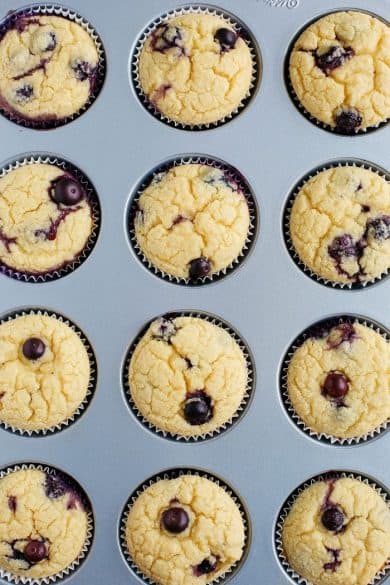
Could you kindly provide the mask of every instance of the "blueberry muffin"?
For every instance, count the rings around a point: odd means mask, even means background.
[[[37,469],[15,470],[0,480],[0,569],[23,579],[43,579],[57,574],[71,566],[81,553],[87,538],[88,528],[88,517],[84,505],[82,496],[73,485],[68,484],[66,480],[59,475],[49,475]]]
[[[298,100],[308,113],[317,120],[344,134],[353,134],[360,130],[376,127],[390,117],[390,77],[388,71],[390,64],[390,34],[389,27],[376,17],[356,11],[343,11],[331,13],[319,19],[305,29],[296,42],[290,55],[289,68],[289,77]]]
[[[5,267],[21,273],[33,275],[43,275],[65,267],[76,260],[83,251],[91,235],[94,225],[90,202],[81,184],[71,173],[51,164],[26,164],[5,174],[0,180],[0,263]]]
[[[143,491],[131,508],[126,523],[126,540],[129,553],[135,565],[147,576],[159,585],[195,585],[211,583],[228,571],[242,557],[245,541],[245,531],[240,511],[230,495],[220,486],[206,478],[193,475],[186,475],[175,479],[160,480]]]
[[[390,344],[382,335],[369,327],[358,323],[343,322],[337,325],[325,325],[313,329],[312,333],[294,353],[288,367],[287,381],[289,398],[296,413],[313,432],[323,433],[344,439],[361,436],[371,432],[383,423],[390,419]]]
[[[234,113],[249,93],[253,74],[253,63],[250,49],[245,40],[221,17],[203,13],[191,13],[171,18],[158,26],[148,37],[141,51],[139,62],[139,79],[144,94],[155,109],[170,120],[186,125],[199,125],[217,122]]]
[[[343,284],[364,283],[372,281],[387,272],[390,266],[390,183],[373,171],[353,166],[344,166],[321,171],[309,180],[300,188],[292,207],[290,221],[290,232],[294,248],[303,263],[315,274],[331,282]]]
[[[247,364],[242,350],[230,334],[221,327],[213,324],[202,318],[185,316],[173,318],[160,318],[152,323],[137,345],[131,358],[128,373],[128,382],[132,398],[138,410],[146,420],[159,429],[174,434],[184,436],[199,436],[216,431],[231,420],[237,412],[245,396],[248,379]]]
[[[390,511],[385,501],[373,488],[359,480],[350,478],[336,478],[325,481],[318,481],[303,491],[297,498],[285,520],[282,535],[284,552],[290,565],[294,571],[313,585],[368,585],[376,574],[384,567],[390,555]]]
[[[90,364],[87,350],[77,333],[69,326],[55,317],[39,314],[28,314],[0,323],[0,421],[19,429],[30,430],[39,430],[48,429],[66,421],[74,414],[85,398],[90,380]]]
[[[26,15],[22,13],[5,29],[0,39],[0,104],[3,109],[17,119],[44,123],[63,119],[78,113],[88,102],[96,84],[97,68],[99,57],[95,43],[89,34],[80,24],[59,16],[43,15]]]
[[[242,253],[248,234],[250,219],[247,201],[238,184],[222,170],[204,164],[184,164],[170,168],[167,172],[157,174],[151,183],[143,192],[138,201],[134,225],[137,244],[148,262],[162,272],[179,279],[194,280],[210,276],[229,267]]]

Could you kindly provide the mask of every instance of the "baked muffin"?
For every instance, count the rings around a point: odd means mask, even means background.
[[[289,66],[289,76],[298,101],[311,116],[340,133],[349,134],[375,127],[390,118],[390,28],[378,18],[358,11],[341,11],[331,13],[319,19],[307,27],[297,40],[290,55]]]
[[[0,262],[4,267],[29,275],[44,275],[65,267],[78,259],[88,242],[94,227],[91,205],[83,187],[73,174],[52,164],[33,163],[21,166],[5,174],[0,180]]]
[[[218,122],[235,112],[250,91],[254,67],[250,49],[246,41],[222,17],[204,13],[190,13],[174,17],[160,24],[148,37],[142,48],[139,60],[139,79],[143,93],[156,110],[172,121],[187,125],[200,125]]]
[[[87,351],[79,336],[71,327],[54,316],[39,314],[28,314],[0,323],[0,421],[17,429],[37,431],[51,428],[67,421],[80,406],[86,396],[90,379],[90,364]]]
[[[323,170],[310,179],[300,188],[292,207],[290,221],[290,230],[293,246],[304,265],[318,276],[329,281],[342,284],[365,283],[375,280],[388,271],[390,264],[390,183],[380,175],[370,170],[353,166],[343,166]]]
[[[138,343],[131,357],[128,372],[128,385],[136,408],[145,419],[159,430],[187,437],[204,435],[217,431],[231,420],[236,414],[244,400],[248,381],[248,371],[245,357],[239,345],[227,331],[203,318],[185,316],[173,318],[160,318],[153,322]]]
[[[0,37],[0,103],[2,108],[18,120],[44,123],[62,120],[79,112],[88,102],[97,82],[97,70],[99,55],[94,41],[86,30],[79,24],[61,16],[33,14],[28,16],[22,12],[11,20]]]
[[[88,518],[83,501],[83,496],[77,490],[75,485],[70,485],[65,477],[47,474],[37,469],[30,468],[11,472],[0,480],[0,569],[23,579],[43,579],[57,574],[70,567],[81,554],[87,538],[88,530]]]
[[[230,495],[221,487],[207,478],[193,475],[187,475],[174,479],[160,480],[147,488],[140,494],[130,510],[126,524],[126,540],[129,553],[134,564],[147,576],[160,585],[196,585],[210,583],[227,572],[242,558],[245,541],[245,530],[240,511]]]
[[[312,329],[312,334],[295,350],[288,367],[287,383],[289,398],[296,413],[313,432],[323,433],[339,438],[347,438],[358,437],[370,433],[390,418],[390,343],[379,333],[365,325],[345,321],[337,325],[325,325]]]
[[[174,277],[191,281],[211,276],[229,267],[242,254],[248,234],[250,219],[247,201],[244,194],[232,177],[222,170],[203,164],[184,164],[173,167],[166,172],[157,174],[151,183],[143,192],[137,202],[137,212],[135,216],[134,226],[137,243],[143,255],[150,264],[162,272]]]
[[[370,486],[354,478],[337,478],[326,481],[318,481],[303,491],[296,499],[284,523],[282,534],[284,552],[290,565],[294,571],[313,585],[368,585],[376,574],[384,567],[390,555],[390,510],[384,499]]]

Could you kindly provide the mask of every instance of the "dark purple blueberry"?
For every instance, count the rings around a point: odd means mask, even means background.
[[[16,89],[15,93],[16,97],[19,102],[26,102],[30,100],[33,95],[33,87],[29,84],[24,84]]]
[[[169,318],[161,317],[157,322],[154,327],[153,334],[153,338],[161,340],[169,343],[171,339],[177,332],[174,322]]]
[[[48,40],[48,42],[44,50],[45,51],[52,51],[56,48],[57,44],[57,41],[56,36],[54,32],[49,32],[47,36]]]
[[[48,498],[55,499],[61,497],[68,491],[68,487],[60,477],[56,475],[51,475],[47,474],[45,480],[44,485],[45,493]]]
[[[342,46],[332,46],[324,53],[320,54],[319,55],[317,51],[314,56],[316,65],[319,68],[327,75],[332,71],[337,68],[341,66],[355,54],[353,49],[350,47],[343,48]]]
[[[218,562],[218,558],[214,556],[210,556],[212,557],[206,558],[200,563],[194,567],[193,566],[193,571],[195,575],[196,576],[200,576],[205,575],[211,573],[216,569]]]
[[[23,553],[26,560],[31,564],[35,564],[43,560],[48,557],[48,552],[45,543],[41,541],[37,540],[29,540],[24,549]]]
[[[332,242],[328,247],[328,252],[330,256],[334,259],[338,261],[345,257],[357,257],[358,255],[356,244],[350,234],[345,234],[340,236],[335,237]]]
[[[367,230],[368,234],[375,238],[376,240],[381,241],[386,240],[390,238],[390,216],[385,215],[374,219],[368,222],[367,226]]]
[[[164,528],[169,532],[174,534],[178,534],[186,530],[188,526],[189,522],[189,517],[187,513],[183,508],[175,506],[168,509],[163,512],[161,520]]]
[[[359,112],[354,109],[345,109],[338,113],[335,118],[336,126],[337,131],[343,134],[351,135],[356,133],[360,127],[362,123],[363,119]]]
[[[210,263],[207,259],[203,257],[199,257],[190,261],[189,266],[189,277],[194,280],[205,277],[210,273],[211,267]]]
[[[329,373],[326,377],[322,388],[324,395],[329,397],[333,399],[339,399],[344,397],[348,393],[349,389],[349,385],[348,380],[345,375],[339,372],[334,371]]]
[[[227,51],[233,49],[237,40],[237,35],[234,31],[227,28],[220,28],[215,32],[214,38],[220,45],[222,51]]]
[[[178,47],[183,55],[185,52],[182,42],[183,37],[180,28],[166,24],[163,24],[155,30],[152,34],[151,46],[154,51],[164,52],[172,48]]]
[[[8,496],[8,505],[9,509],[13,512],[15,512],[17,508],[17,498],[18,497],[10,495],[12,496]]]
[[[77,79],[81,81],[85,81],[93,76],[97,68],[85,61],[78,59],[72,63],[71,67],[74,72]]]
[[[190,425],[202,425],[209,421],[213,415],[213,411],[211,398],[203,390],[197,391],[188,394],[184,404],[184,417]]]
[[[324,570],[329,570],[333,572],[335,572],[340,565],[341,565],[341,561],[339,560],[340,556],[340,549],[334,549],[327,547],[325,547],[328,552],[329,553],[330,553],[332,557],[332,561],[323,565]]]
[[[24,342],[22,348],[23,355],[28,359],[33,361],[41,358],[45,352],[46,346],[44,342],[40,338],[31,337]]]
[[[344,526],[345,517],[343,511],[337,506],[329,506],[323,513],[321,517],[321,521],[324,527],[328,530],[336,533],[341,531]]]
[[[371,209],[369,205],[367,205],[363,204],[362,206],[361,204],[361,209],[363,213],[368,213],[370,210]]]
[[[51,191],[51,196],[54,201],[59,204],[62,204],[66,206],[72,206],[78,204],[83,198],[85,194],[83,189],[79,182],[69,177],[65,176],[55,181],[54,187]]]
[[[347,342],[351,343],[358,338],[356,331],[351,323],[345,322],[347,323],[342,323],[332,328],[327,344],[329,349],[337,349],[343,342]]]

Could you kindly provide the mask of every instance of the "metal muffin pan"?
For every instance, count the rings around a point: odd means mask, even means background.
[[[95,516],[95,539],[89,556],[72,578],[73,585],[139,584],[122,559],[118,539],[118,523],[123,506],[134,489],[146,479],[166,469],[183,466],[198,468],[219,476],[232,485],[248,507],[252,529],[252,542],[248,557],[232,582],[236,585],[285,585],[289,582],[275,558],[273,542],[276,517],[283,502],[307,478],[331,469],[354,469],[390,487],[389,449],[390,433],[351,450],[315,443],[290,423],[279,400],[279,375],[282,358],[294,338],[315,321],[337,314],[361,314],[390,327],[390,280],[362,290],[333,290],[310,279],[294,264],[285,246],[281,225],[284,206],[291,189],[306,173],[328,161],[343,158],[366,159],[390,171],[390,127],[354,137],[339,136],[315,126],[299,112],[289,96],[284,81],[284,60],[291,41],[304,24],[333,9],[368,8],[367,0],[302,0],[295,2],[264,0],[221,0],[215,3],[247,24],[259,44],[263,62],[261,88],[241,114],[219,128],[199,132],[174,129],[151,116],[139,102],[129,82],[129,58],[137,38],[155,17],[183,4],[175,0],[148,0],[144,2],[73,0],[69,6],[91,22],[103,41],[107,59],[107,76],[102,92],[88,110],[71,123],[46,132],[19,127],[0,115],[0,163],[27,153],[52,153],[73,163],[90,178],[99,196],[102,215],[101,231],[93,252],[77,270],[59,280],[38,285],[0,276],[0,314],[27,307],[37,306],[65,314],[85,332],[96,354],[99,375],[96,395],[78,423],[53,436],[31,439],[0,430],[0,468],[16,463],[34,461],[56,466],[74,477],[83,486],[91,500]],[[245,338],[254,356],[257,375],[257,389],[247,413],[231,431],[211,441],[195,444],[169,442],[143,429],[129,413],[123,399],[121,368],[124,354],[137,333],[153,316],[180,309],[209,312],[227,320]],[[124,227],[127,202],[136,185],[152,169],[169,158],[194,152],[220,158],[238,169],[249,182],[260,207],[261,223],[257,240],[248,259],[227,278],[206,287],[173,286],[147,271],[130,251]],[[390,7],[388,0],[370,0],[368,9],[389,21]],[[25,4],[24,0],[1,0],[1,16]]]

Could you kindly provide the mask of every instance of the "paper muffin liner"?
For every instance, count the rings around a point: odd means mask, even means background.
[[[66,172],[75,177],[84,189],[89,206],[92,220],[92,225],[91,232],[84,247],[72,260],[64,262],[63,264],[52,269],[41,273],[34,273],[13,268],[0,259],[0,273],[17,280],[21,282],[38,283],[45,283],[59,279],[69,274],[79,267],[89,256],[92,252],[97,240],[99,234],[101,221],[101,212],[100,203],[95,189],[88,177],[77,167],[68,161],[59,157],[41,153],[43,154],[34,154],[16,159],[0,168],[0,178],[4,177],[8,173],[23,166],[35,164],[50,164]]]
[[[309,487],[319,481],[328,481],[332,479],[350,478],[355,479],[373,488],[384,500],[390,509],[390,494],[388,488],[373,478],[363,474],[352,471],[336,470],[332,470],[314,476],[309,479],[297,487],[287,498],[279,511],[274,529],[274,549],[281,568],[292,583],[299,585],[313,585],[293,570],[289,563],[285,554],[282,539],[283,530],[285,521],[293,505],[301,493]],[[374,578],[368,585],[378,585],[384,582],[390,574],[390,557],[383,568],[378,572]]]
[[[341,438],[330,434],[317,432],[309,427],[305,423],[296,412],[290,398],[288,390],[288,370],[292,359],[295,353],[304,342],[309,339],[315,330],[323,327],[327,329],[345,323],[352,324],[359,324],[368,327],[383,337],[386,341],[390,343],[390,331],[374,320],[354,315],[339,315],[318,321],[307,328],[294,339],[284,356],[280,372],[279,381],[280,395],[283,406],[289,418],[296,427],[308,437],[327,445],[347,447],[360,445],[374,440],[388,431],[390,427],[390,418],[379,425],[373,430],[362,435],[350,438]]]
[[[205,470],[193,467],[178,467],[162,471],[150,477],[139,485],[131,494],[127,500],[121,512],[119,521],[118,532],[119,546],[124,560],[130,570],[140,581],[146,585],[159,585],[159,583],[148,577],[142,572],[134,562],[127,547],[126,532],[126,526],[129,513],[136,500],[146,489],[162,480],[168,480],[186,476],[196,476],[205,478],[213,482],[225,490],[233,500],[240,512],[244,527],[245,536],[245,540],[243,552],[241,559],[237,561],[221,576],[209,582],[210,585],[224,585],[229,582],[235,577],[245,562],[250,549],[252,537],[252,531],[249,513],[245,503],[236,491],[224,480],[220,477]]]
[[[338,130],[334,127],[319,120],[309,112],[304,107],[295,91],[290,78],[289,66],[291,54],[298,39],[307,28],[322,18],[334,13],[343,12],[359,12],[373,17],[390,27],[389,21],[373,12],[362,8],[355,8],[345,7],[347,8],[330,10],[314,18],[305,24],[294,36],[289,44],[284,63],[284,79],[288,94],[294,105],[301,114],[310,122],[314,125],[335,135],[347,137],[366,135],[379,129],[387,125],[390,120],[390,118],[380,122],[376,125],[360,129],[350,134]]]
[[[125,400],[131,412],[142,426],[149,431],[160,437],[176,442],[189,444],[203,442],[220,436],[227,432],[235,425],[239,422],[246,413],[252,401],[256,384],[256,376],[254,360],[248,345],[237,331],[228,323],[215,315],[201,311],[181,310],[183,311],[174,311],[157,316],[150,320],[141,330],[131,344],[126,353],[121,374],[123,391]],[[129,367],[134,352],[138,344],[152,323],[160,318],[173,319],[179,317],[189,317],[200,318],[210,323],[219,327],[228,333],[236,342],[243,353],[246,362],[247,372],[247,382],[246,389],[241,402],[237,410],[231,418],[222,425],[216,429],[203,434],[186,436],[164,430],[151,423],[139,410],[132,397],[128,376]]]
[[[197,131],[219,127],[230,121],[244,110],[254,96],[260,83],[262,74],[262,61],[260,49],[254,37],[245,24],[235,16],[225,10],[218,9],[212,5],[187,4],[162,14],[151,22],[143,31],[137,40],[134,48],[131,52],[129,66],[131,84],[141,104],[155,117],[163,123],[178,129]],[[172,120],[156,108],[144,93],[140,80],[139,71],[139,61],[144,44],[151,34],[162,24],[172,19],[187,14],[206,14],[222,18],[246,43],[250,50],[252,61],[252,76],[250,86],[246,95],[237,107],[228,115],[214,122],[192,125]]]
[[[8,313],[0,318],[0,325],[23,316],[32,315],[40,315],[54,318],[68,326],[75,332],[82,342],[87,352],[90,366],[90,376],[86,394],[83,400],[71,416],[51,427],[40,429],[26,429],[17,427],[6,422],[0,419],[0,428],[17,435],[32,438],[54,435],[68,428],[79,420],[86,410],[90,403],[94,395],[97,384],[97,362],[96,357],[90,342],[83,332],[76,324],[66,317],[57,312],[39,308],[25,308],[27,309],[16,310]]]
[[[94,42],[98,57],[98,62],[94,79],[93,88],[91,88],[88,100],[79,111],[69,116],[63,118],[31,119],[24,117],[23,114],[15,111],[9,103],[5,105],[0,103],[0,113],[9,120],[23,127],[40,130],[45,130],[59,127],[69,123],[79,117],[89,108],[99,95],[104,83],[106,72],[106,56],[102,41],[97,32],[87,20],[76,12],[66,7],[55,4],[48,4],[38,3],[22,8],[10,11],[0,23],[0,41],[19,17],[42,16],[57,16],[65,18],[79,25],[87,32]]]
[[[30,463],[21,463],[8,466],[0,470],[0,480],[16,471],[27,470],[38,470],[46,474],[63,477],[67,484],[74,488],[78,495],[80,495],[87,517],[87,530],[86,539],[82,548],[78,556],[70,565],[54,575],[42,578],[35,578],[16,575],[0,568],[0,577],[4,582],[16,585],[48,585],[52,583],[61,582],[72,576],[82,565],[85,561],[91,549],[94,537],[95,526],[94,525],[94,517],[91,503],[85,491],[82,487],[73,477],[53,466],[39,463],[32,462]]]
[[[362,159],[354,159],[350,158],[346,159],[341,158],[321,165],[315,168],[305,175],[293,188],[289,195],[283,211],[282,227],[285,244],[290,255],[295,264],[300,268],[303,273],[314,281],[333,289],[348,290],[360,290],[365,289],[382,281],[388,277],[390,273],[390,265],[388,270],[373,279],[364,281],[343,283],[329,280],[318,274],[308,267],[303,262],[294,247],[290,231],[290,223],[292,208],[300,190],[309,180],[318,175],[323,171],[333,168],[348,167],[355,167],[365,169],[377,174],[388,182],[390,182],[390,173],[381,167],[371,162],[366,161]]]
[[[238,170],[227,163],[215,157],[195,154],[173,157],[154,168],[138,183],[129,202],[126,214],[126,231],[132,249],[136,256],[151,273],[170,283],[193,287],[213,283],[221,280],[237,269],[246,259],[254,247],[259,229],[259,214],[255,196],[248,182]],[[171,168],[187,164],[198,164],[221,170],[230,181],[237,186],[237,191],[241,193],[247,202],[249,214],[249,225],[246,239],[240,254],[227,266],[221,270],[201,278],[193,279],[174,276],[156,267],[145,255],[137,241],[135,230],[135,220],[138,207],[138,201],[145,190],[158,175],[167,173]]]

